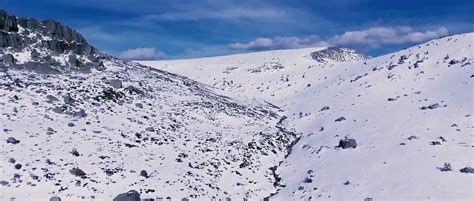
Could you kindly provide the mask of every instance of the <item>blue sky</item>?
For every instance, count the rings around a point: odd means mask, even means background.
[[[0,7],[15,15],[45,19],[54,19],[78,30],[95,46],[105,52],[127,59],[167,59],[200,57],[266,50],[296,48],[314,46],[342,46],[360,49],[372,55],[378,55],[390,52],[448,34],[453,34],[474,31],[474,0],[451,0],[447,1],[427,0],[327,0],[323,1],[311,0],[240,0],[236,1],[222,0],[59,0],[0,0]]]

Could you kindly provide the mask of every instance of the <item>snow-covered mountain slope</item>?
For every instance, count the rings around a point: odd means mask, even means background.
[[[141,198],[171,198],[175,200],[183,198],[204,200],[232,198],[237,199],[247,198],[261,199],[275,193],[278,182],[274,170],[288,153],[298,136],[284,128],[284,117],[277,107],[263,102],[234,99],[217,94],[206,85],[178,75],[136,64],[125,63],[103,54],[82,40],[82,36],[71,29],[52,21],[40,21],[15,17],[2,12],[0,16],[0,55],[2,59],[0,72],[0,200],[59,200],[110,200],[123,201],[127,194],[117,195],[133,190],[140,193]],[[129,193],[130,197],[136,198],[137,193]],[[49,43],[62,45],[50,47]]]
[[[474,136],[473,132],[474,92],[474,32],[438,39],[391,54],[374,58],[363,58],[353,60],[315,60],[311,55],[327,48],[315,48],[275,51],[199,59],[167,61],[145,61],[140,63],[156,68],[176,73],[210,85],[225,93],[268,102],[282,108],[288,117],[286,125],[301,137],[289,156],[275,171],[281,179],[280,191],[270,198],[277,200],[307,200],[311,199],[334,200],[474,200],[474,174],[468,173],[474,165]],[[335,58],[351,58],[343,55]]]

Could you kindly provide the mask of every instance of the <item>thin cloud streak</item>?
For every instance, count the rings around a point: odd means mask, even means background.
[[[418,31],[411,27],[405,26],[398,26],[394,27],[375,27],[364,30],[354,31],[348,31],[340,35],[335,35],[331,37],[324,39],[318,35],[312,35],[300,37],[283,37],[265,38],[261,37],[246,43],[233,43],[228,45],[229,48],[235,50],[261,50],[284,49],[301,48],[305,47],[324,46],[339,46],[356,48],[366,50],[370,50],[382,48],[393,45],[401,45],[419,43],[443,36],[448,34],[448,29],[444,27],[441,27],[435,30]]]

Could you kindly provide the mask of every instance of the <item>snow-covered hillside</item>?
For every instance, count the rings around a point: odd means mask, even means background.
[[[0,136],[0,200],[104,200],[125,201],[149,198],[196,199],[202,200],[223,199],[264,198],[275,192],[278,179],[273,171],[287,155],[291,147],[297,140],[297,136],[284,127],[285,118],[279,108],[264,102],[240,100],[220,95],[205,85],[181,76],[141,65],[126,63],[103,54],[91,46],[75,31],[54,21],[40,21],[12,16],[1,10],[0,15]]]
[[[473,132],[474,92],[474,32],[434,40],[402,51],[374,58],[352,55],[351,51],[332,51],[343,55],[321,54],[327,48],[312,48],[263,52],[208,58],[170,61],[143,61],[142,64],[182,75],[207,84],[226,94],[270,103],[282,108],[287,116],[286,126],[302,137],[294,147],[290,155],[275,171],[281,179],[278,193],[270,198],[277,200],[307,200],[311,199],[338,200],[474,200],[474,136]],[[333,58],[346,58],[341,60]]]

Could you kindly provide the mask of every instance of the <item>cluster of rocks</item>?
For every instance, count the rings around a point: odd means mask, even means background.
[[[340,62],[357,61],[361,61],[366,60],[371,58],[370,56],[366,54],[359,51],[347,48],[329,47],[329,48],[311,53],[311,57],[315,60],[319,62],[332,61]]]

